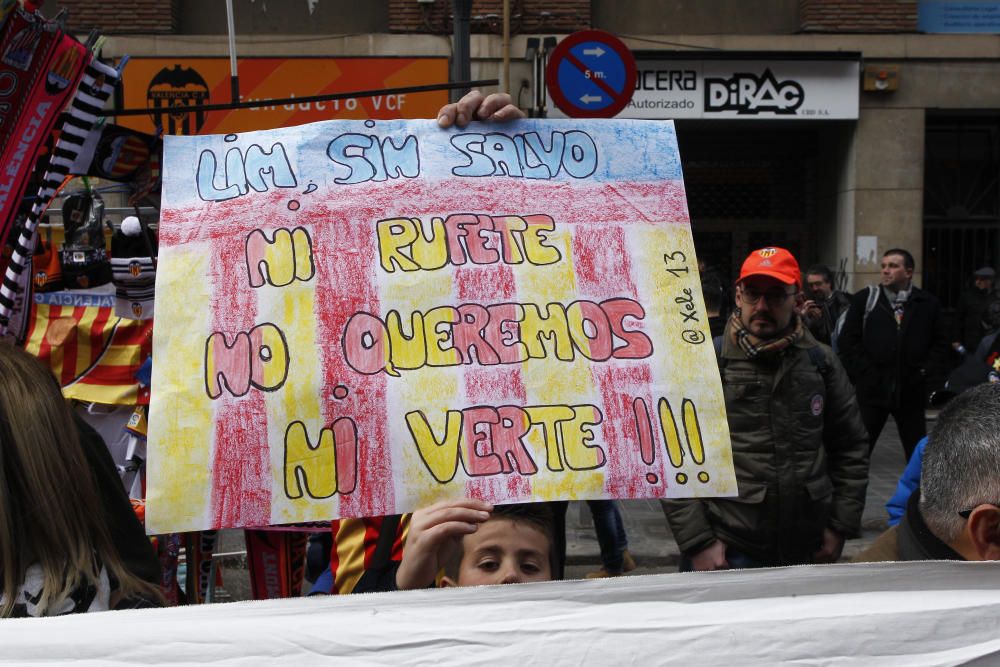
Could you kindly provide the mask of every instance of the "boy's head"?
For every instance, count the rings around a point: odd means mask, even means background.
[[[480,525],[476,531],[463,537],[460,550],[445,569],[445,576],[441,579],[440,586],[468,586],[545,581],[552,580],[555,569],[553,561],[553,514],[546,504],[520,504],[495,507],[489,519]]]

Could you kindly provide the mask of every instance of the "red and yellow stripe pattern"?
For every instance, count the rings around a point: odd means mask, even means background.
[[[50,367],[58,379],[66,397],[82,401],[116,405],[146,405],[149,401],[149,390],[138,386],[135,375],[141,365],[152,353],[152,320],[130,320],[114,316],[113,299],[77,301],[81,305],[50,303],[33,303],[24,349],[39,358]]]

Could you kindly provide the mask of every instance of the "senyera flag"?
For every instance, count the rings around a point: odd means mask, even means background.
[[[617,121],[563,123],[534,121],[442,131],[433,121],[329,121],[267,132],[166,138],[149,453],[147,527],[151,532],[276,524],[405,512],[443,498],[475,496],[498,502],[562,499],[715,496],[736,494],[721,388],[698,277],[674,128],[670,122]]]
[[[81,401],[113,405],[149,404],[149,389],[138,384],[136,374],[151,354],[153,321],[121,318],[114,314],[114,294],[59,292],[35,294],[30,310],[24,347],[50,367],[63,388],[63,396]]]

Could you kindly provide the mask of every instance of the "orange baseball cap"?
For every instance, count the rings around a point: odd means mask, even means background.
[[[743,263],[738,283],[751,276],[758,275],[769,276],[789,285],[801,286],[801,271],[798,263],[792,254],[783,248],[773,247],[767,247],[752,251]]]

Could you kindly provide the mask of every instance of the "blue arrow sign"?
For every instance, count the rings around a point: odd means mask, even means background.
[[[599,42],[587,41],[572,47],[558,69],[558,85],[569,103],[590,110],[599,110],[607,107],[616,102],[622,94],[631,92],[624,90],[625,76],[625,66],[620,56],[615,52]]]
[[[557,47],[550,62],[550,92],[556,104],[568,114],[586,117],[611,116],[624,108],[633,93],[635,69],[631,53],[615,36],[599,31],[584,31],[570,36]]]

